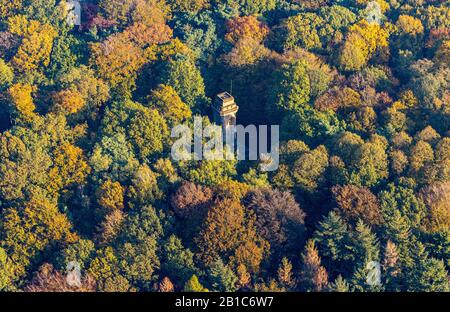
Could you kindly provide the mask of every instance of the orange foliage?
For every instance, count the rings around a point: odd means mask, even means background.
[[[172,36],[172,31],[167,25],[161,24],[156,24],[147,27],[143,24],[136,24],[127,28],[124,32],[112,35],[102,43],[96,43],[91,46],[92,56],[91,62],[97,67],[103,78],[109,82],[112,87],[119,87],[128,92],[134,88],[136,76],[139,69],[147,62],[155,59],[154,49],[153,45],[168,42]]]
[[[226,25],[227,29],[227,33],[224,38],[231,43],[236,44],[240,40],[244,38],[250,38],[257,42],[262,42],[268,35],[270,30],[268,26],[261,22],[254,16],[245,16],[241,17],[236,17],[228,21]]]
[[[123,34],[126,37],[132,42],[138,46],[143,47],[154,44],[160,44],[164,43],[169,42],[172,37],[173,33],[171,28],[165,24],[154,24],[148,27],[141,23],[137,23],[132,25],[125,30]]]
[[[75,113],[85,106],[85,100],[81,94],[77,91],[73,90],[63,90],[55,94],[54,98],[55,104],[55,109],[59,111],[63,111],[71,114]]]

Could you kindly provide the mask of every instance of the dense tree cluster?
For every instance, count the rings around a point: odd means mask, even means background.
[[[63,0],[0,0],[0,291],[339,291],[450,291],[450,7],[447,1],[376,0],[370,1],[235,0],[83,0],[80,26],[68,22],[67,3]],[[280,124],[280,166],[275,172],[262,172],[258,162],[230,160],[174,161],[170,156],[172,127],[181,123],[193,124],[194,118],[201,116],[205,126],[212,122],[211,102],[216,94],[229,89],[232,83],[232,92],[240,108],[238,115],[239,124]],[[372,262],[380,263],[381,285],[366,282]],[[70,284],[66,278],[71,262],[79,266],[82,276],[78,284]]]

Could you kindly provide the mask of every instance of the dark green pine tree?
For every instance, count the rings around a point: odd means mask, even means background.
[[[384,236],[386,240],[390,240],[395,243],[399,252],[399,255],[402,263],[409,261],[408,256],[408,247],[410,236],[411,231],[407,220],[401,214],[397,209],[391,214],[386,216],[385,221]]]
[[[354,273],[351,280],[351,283],[355,291],[379,291],[382,289],[381,284],[381,266],[379,261],[380,259],[380,248],[378,240],[376,236],[369,227],[364,224],[363,221],[359,220],[356,226],[352,241],[352,245],[354,256]]]
[[[353,255],[351,251],[349,234],[348,230],[348,226],[344,220],[335,212],[331,211],[325,219],[319,223],[318,227],[313,237],[316,244],[325,267],[330,269],[330,275],[339,274],[351,274],[351,263],[353,260]]]
[[[238,280],[237,276],[234,273],[229,267],[225,265],[221,259],[219,259],[211,264],[208,270],[208,276],[213,290],[218,291],[225,292],[232,292],[236,291],[236,284]]]
[[[448,278],[448,273],[442,260],[438,260],[434,258],[429,257],[423,244],[417,241],[417,242],[410,250],[410,257],[412,260],[412,265],[406,267],[404,277],[404,284],[406,287],[405,291],[416,292],[446,292],[450,291],[450,286]]]
[[[446,266],[446,270],[450,270],[450,230],[444,230],[430,234],[425,243],[426,250],[428,251],[431,256],[439,260],[443,260]]]
[[[161,270],[175,282],[183,284],[194,274],[197,270],[194,264],[193,253],[188,249],[183,247],[181,240],[175,235],[171,235],[168,239],[164,244],[162,250],[162,261]]]

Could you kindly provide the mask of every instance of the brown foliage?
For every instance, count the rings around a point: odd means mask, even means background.
[[[259,189],[250,193],[246,201],[246,206],[254,211],[256,216],[256,220],[255,225],[260,235],[265,239],[270,242],[272,249],[277,250],[287,245],[294,245],[300,243],[305,229],[304,224],[305,214],[296,201],[294,197],[290,192],[266,188],[268,189]]]
[[[239,67],[253,64],[261,60],[269,58],[272,52],[263,45],[255,40],[251,38],[244,37],[244,38],[238,41],[232,51],[224,56],[224,61],[233,67]]]
[[[172,37],[173,33],[171,28],[165,24],[155,24],[150,26],[146,26],[143,24],[138,23],[132,25],[125,30],[123,34],[130,40],[138,46],[143,47],[153,44],[160,44],[169,42]]]
[[[0,58],[2,58],[6,60],[8,59],[14,54],[20,43],[20,40],[18,36],[10,32],[4,31],[5,32],[0,32]]]
[[[159,283],[158,288],[158,292],[174,292],[174,286],[173,284],[168,277],[164,277],[162,281]]]
[[[239,201],[228,199],[223,200],[218,201],[209,209],[207,217],[203,224],[203,228],[195,240],[201,253],[200,258],[207,264],[211,263],[221,257],[226,263],[230,262],[236,267],[243,263],[250,273],[255,273],[259,270],[259,266],[265,254],[268,243],[259,237],[254,226],[254,216],[241,205]]]
[[[321,266],[321,260],[319,256],[318,251],[315,246],[313,241],[309,241],[306,246],[305,254],[304,252],[303,257],[303,262],[301,274],[302,280],[307,290],[318,291],[322,291],[328,284],[328,275],[324,267]]]
[[[331,110],[336,111],[342,108],[356,107],[360,106],[361,102],[361,95],[352,89],[347,87],[340,89],[338,87],[334,87],[321,95],[316,100],[314,104],[315,108],[321,111]]]
[[[392,241],[388,240],[384,253],[383,266],[384,270],[390,274],[391,276],[395,276],[398,275],[399,271],[399,253],[397,249],[397,247]]]
[[[355,222],[359,219],[363,220],[366,224],[373,225],[381,224],[382,220],[378,199],[368,188],[349,185],[343,186],[335,186],[332,190],[334,197],[338,205],[339,212],[345,220]]]
[[[59,92],[54,94],[55,108],[54,106],[55,111],[60,111],[71,114],[75,113],[84,107],[86,103],[82,95],[78,91],[74,90],[63,90]]]
[[[101,244],[106,244],[111,242],[119,234],[120,228],[125,218],[124,213],[120,210],[114,210],[106,215],[104,220],[101,224],[99,228],[99,233],[97,237],[97,241]]]
[[[171,200],[171,204],[173,208],[176,215],[182,218],[186,218],[192,215],[202,211],[209,206],[213,196],[212,190],[208,187],[197,185],[193,183],[189,182],[184,182],[178,190],[172,195]]]
[[[54,268],[51,264],[45,263],[47,264],[42,265],[34,278],[30,284],[23,289],[27,292],[94,292],[96,289],[96,285],[94,279],[88,275],[81,278],[80,285],[70,285],[67,281],[66,276],[60,272],[54,269]]]

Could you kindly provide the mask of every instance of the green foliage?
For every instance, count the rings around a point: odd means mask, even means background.
[[[11,262],[11,260],[4,249],[0,247],[0,291],[8,291],[6,290],[12,289],[12,280],[14,272],[13,271],[13,266]]]
[[[322,26],[324,24],[324,20],[321,17],[314,13],[301,13],[297,15],[292,17],[291,17],[286,20],[284,25],[286,34],[285,43],[284,41],[283,48],[286,49],[292,49],[297,46],[307,49],[318,49],[322,47],[321,38],[324,34]]]
[[[307,104],[310,98],[310,81],[305,64],[301,62],[296,62],[296,63],[285,65],[278,71],[274,74],[274,88],[272,91],[270,104],[276,107],[269,106],[268,111],[272,114],[279,114],[288,111],[298,111]]]
[[[197,112],[202,111],[209,102],[205,96],[205,89],[203,77],[198,69],[192,61],[188,59],[178,58],[180,59],[173,60],[168,63],[163,75],[161,82],[167,85],[172,86],[184,102],[192,109]]]
[[[200,283],[196,275],[192,275],[192,276],[186,283],[184,287],[184,292],[208,292],[209,290],[203,287]]]
[[[321,142],[324,139],[340,132],[344,129],[345,123],[340,121],[333,111],[328,111],[322,112],[310,107],[304,107],[304,108],[286,116],[282,121],[281,126],[282,130],[281,135],[282,139],[286,140],[293,139],[299,139],[309,143],[317,139]]]
[[[337,174],[342,176],[345,184],[361,185],[370,187],[376,185],[388,177],[388,173],[386,147],[386,142],[384,138],[376,135],[371,137],[370,141],[364,142],[359,136],[349,132],[341,133],[334,146],[336,153],[345,164],[333,163],[333,169],[340,173]]]
[[[423,244],[419,242],[414,249],[410,251],[413,262],[411,266],[407,267],[405,274],[406,290],[414,292],[445,292],[449,291],[448,271],[446,271],[444,262],[433,258],[429,258],[427,253],[424,248]]]
[[[317,229],[313,236],[321,253],[322,258],[328,263],[332,263],[339,264],[340,267],[333,267],[334,271],[342,270],[344,262],[353,259],[352,253],[350,251],[350,237],[347,224],[334,212],[330,212],[319,224]]]
[[[4,90],[5,89],[10,85],[14,78],[14,74],[13,71],[9,65],[2,59],[0,59],[0,90]]]
[[[115,292],[178,291],[359,291],[449,291],[450,249],[450,128],[449,117],[450,10],[446,1],[377,1],[381,8],[380,22],[369,22],[370,1],[262,0],[104,0],[83,2],[81,26],[69,23],[67,1],[45,0],[0,0],[0,291],[50,291],[77,290]],[[211,124],[216,94],[228,91],[239,107],[236,123],[244,125],[280,125],[279,168],[265,173],[259,165],[264,161],[237,160],[228,149],[224,158],[178,161],[171,158],[171,128],[181,124],[192,125],[199,114],[205,127]],[[81,265],[82,287],[68,287],[65,276],[71,262]],[[367,285],[371,261],[380,262],[382,285]]]
[[[350,288],[350,287],[348,283],[345,279],[344,280],[340,274],[333,283],[329,286],[329,290],[332,292],[349,292]]]
[[[216,52],[220,47],[222,43],[222,39],[217,36],[217,26],[215,23],[213,12],[207,11],[201,11],[194,16],[188,15],[182,15],[177,18],[174,28],[175,34],[185,42],[188,47],[198,55],[199,59],[205,62],[211,62],[211,58],[214,57]],[[186,3],[190,1],[181,0],[182,3]],[[195,0],[193,1],[201,2],[204,0]],[[178,6],[178,8],[182,8],[182,6]]]
[[[299,187],[307,191],[312,191],[316,190],[319,186],[323,185],[324,179],[324,174],[326,169],[328,165],[328,152],[324,146],[319,146],[314,150],[304,154],[298,158],[294,164],[292,174],[294,180]]]
[[[182,283],[186,283],[196,270],[193,259],[194,255],[189,249],[184,248],[180,239],[174,235],[171,235],[168,240],[164,243],[163,248],[162,271],[166,273],[172,280]]]
[[[204,160],[200,162],[196,161],[191,162],[191,166],[186,166],[187,171],[186,173],[186,177],[189,181],[210,186],[217,185],[226,181],[227,181],[236,175],[236,167],[235,165],[236,161],[218,160]]]
[[[70,262],[75,262],[79,264],[82,271],[87,268],[92,260],[95,253],[95,245],[91,240],[81,239],[73,244],[68,245],[64,250],[62,250],[61,254],[58,258],[59,265],[61,269],[65,270]]]
[[[405,217],[408,222],[410,227],[419,228],[423,223],[426,212],[426,208],[422,200],[414,195],[414,191],[408,183],[408,181],[404,181],[407,182],[397,186],[389,185],[387,190],[382,192],[380,195],[381,205],[381,210],[385,217],[392,217],[395,211],[400,211],[403,217]]]
[[[134,285],[142,289],[147,291],[151,289],[151,283],[155,278],[154,274],[159,268],[160,262],[158,257],[156,254],[156,250],[157,242],[153,237],[149,237],[137,243],[135,241],[127,242],[120,246],[117,251],[118,262],[118,266],[122,272],[123,276]]]
[[[145,159],[163,151],[165,142],[167,139],[169,133],[166,122],[156,110],[143,110],[137,112],[130,121],[130,123],[128,131],[131,142],[136,147],[136,153],[141,160],[145,160]]]
[[[213,290],[217,291],[226,292],[232,292],[236,291],[236,286],[237,278],[233,271],[227,266],[223,264],[222,260],[219,259],[211,264],[208,269],[208,274],[211,281],[211,285]]]

